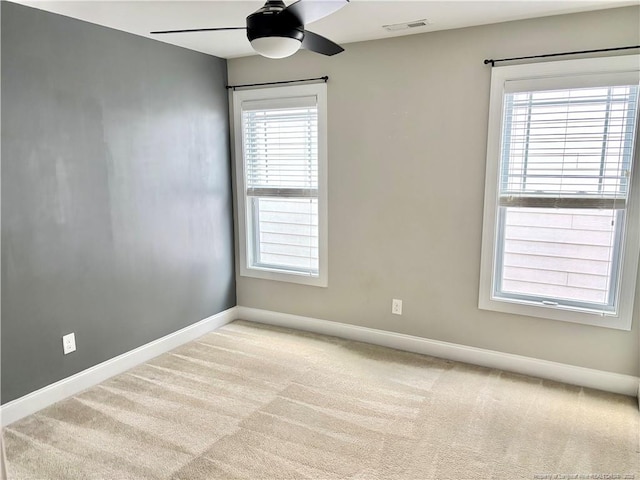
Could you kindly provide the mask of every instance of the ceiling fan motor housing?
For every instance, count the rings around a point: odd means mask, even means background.
[[[283,37],[292,38],[302,42],[304,35],[304,26],[301,20],[286,10],[284,2],[280,0],[269,0],[263,7],[247,17],[247,37],[250,42],[258,38],[271,37]]]

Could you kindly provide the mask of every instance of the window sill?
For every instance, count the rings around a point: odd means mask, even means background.
[[[254,267],[250,268],[246,268],[242,267],[240,272],[240,276],[268,280],[299,284],[320,287],[327,287],[328,285],[326,275],[312,276],[307,274],[275,269]]]
[[[478,309],[554,320],[620,330],[631,331],[631,312],[621,313],[617,315],[607,314],[559,305],[530,304],[517,300],[489,298],[480,296]]]

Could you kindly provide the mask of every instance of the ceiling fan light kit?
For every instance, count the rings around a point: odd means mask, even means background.
[[[264,6],[246,18],[246,27],[247,37],[256,52],[265,57],[275,59],[284,58],[292,55],[298,51],[301,47],[314,52],[329,56],[342,52],[343,48],[326,38],[305,29],[305,25],[325,17],[345,6],[350,0],[298,0],[287,7],[282,0],[267,0]],[[238,30],[244,27],[216,27],[208,28],[156,31],[150,34],[164,34],[227,30]]]
[[[252,48],[259,54],[264,57],[274,59],[279,59],[289,57],[298,51],[302,44],[300,40],[294,38],[273,36],[271,37],[265,37],[257,38],[251,41]]]

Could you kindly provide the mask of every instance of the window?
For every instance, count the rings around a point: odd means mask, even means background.
[[[628,330],[631,324],[639,250],[639,177],[635,144],[638,110],[640,55],[574,60],[493,68],[492,73],[479,308]]]
[[[240,243],[240,275],[320,286],[327,286],[327,190],[326,123],[326,84],[313,84],[233,92],[234,113],[239,231]]]

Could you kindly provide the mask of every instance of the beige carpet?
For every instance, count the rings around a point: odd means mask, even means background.
[[[344,340],[238,321],[7,427],[5,434],[10,479],[267,479],[467,479],[564,478],[640,478],[639,416],[635,399]]]

